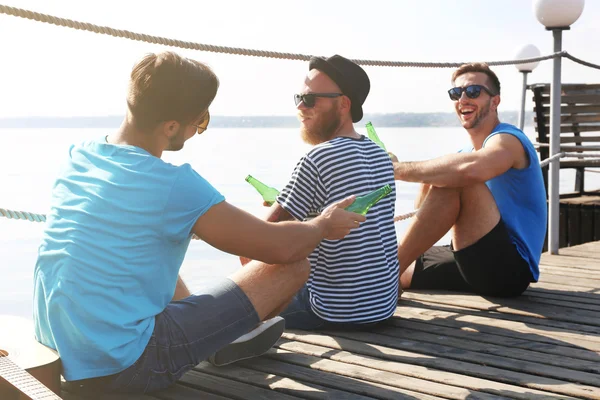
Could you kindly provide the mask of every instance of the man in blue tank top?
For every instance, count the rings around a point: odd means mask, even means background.
[[[121,127],[113,134],[70,147],[66,162],[53,187],[51,205],[34,272],[34,318],[36,339],[59,352],[63,367],[63,375],[73,389],[92,391],[150,392],[167,387],[207,357],[218,366],[266,352],[283,333],[284,320],[277,316],[308,279],[311,266],[306,258],[323,239],[340,240],[365,220],[363,216],[343,210],[354,201],[352,196],[333,204],[309,222],[270,223],[255,217],[227,203],[222,195],[188,164],[177,166],[160,160],[163,152],[180,150],[186,141],[204,132],[209,124],[209,106],[216,95],[219,83],[213,71],[202,63],[166,52],[146,55],[132,70],[127,99],[127,112]],[[180,268],[193,235],[223,251],[255,260],[239,271],[206,287],[192,295],[178,276]]]
[[[400,162],[393,156],[396,180],[422,183],[415,205],[419,210],[398,246],[401,286],[405,288],[471,291],[482,295],[503,296],[517,296],[539,278],[539,262],[546,232],[547,218],[546,197],[541,170],[535,149],[523,132],[514,126],[499,121],[500,83],[495,73],[484,63],[463,64],[452,76],[453,87],[448,92],[460,121],[468,133],[472,146],[460,152],[421,162]],[[432,246],[450,230],[452,230],[451,246]]]

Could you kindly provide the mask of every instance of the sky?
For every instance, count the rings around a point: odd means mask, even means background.
[[[349,0],[257,1],[235,0],[194,1],[114,0],[1,0],[1,4],[80,21],[140,33],[206,44],[325,56],[339,54],[352,59],[447,62],[511,60],[522,46],[533,43],[544,56],[553,52],[552,34],[535,18],[531,0],[383,0],[359,1]],[[213,115],[231,116],[250,115],[295,115],[293,96],[299,89],[309,66],[307,62],[221,54],[173,48],[76,30],[0,14],[0,46],[3,56],[0,65],[0,118],[35,116],[99,116],[124,114],[127,83],[132,66],[146,53],[170,50],[210,64],[222,84],[210,110]],[[430,112],[450,112],[454,109],[447,95],[452,69],[429,69],[382,67],[364,67],[371,79],[371,91],[363,107],[365,113]],[[563,35],[563,48],[576,57],[600,65],[600,0],[587,0],[581,17]],[[516,110],[520,107],[522,76],[514,66],[493,67],[502,84],[501,111]],[[562,81],[566,83],[600,83],[600,72],[563,59]],[[528,77],[529,83],[548,83],[552,76],[552,60],[542,62]],[[532,95],[528,94],[526,106],[532,110]]]

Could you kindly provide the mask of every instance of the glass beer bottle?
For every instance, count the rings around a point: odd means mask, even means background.
[[[266,185],[250,175],[249,175],[244,179],[250,184],[260,193],[264,201],[270,206],[276,201],[276,197],[281,193],[276,189],[272,187]]]
[[[390,185],[389,184],[366,195],[357,197],[353,203],[345,209],[345,210],[357,213],[362,215],[366,215],[369,209],[380,200],[384,197],[392,192]]]
[[[370,140],[371,140],[378,145],[384,150],[387,151],[385,146],[381,140],[379,138],[371,122],[368,122],[366,125],[368,136]]]

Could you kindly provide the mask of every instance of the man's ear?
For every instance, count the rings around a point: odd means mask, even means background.
[[[162,129],[163,133],[167,138],[171,138],[176,135],[176,134],[179,130],[180,126],[180,123],[174,120],[170,120],[172,121],[166,121],[162,123]]]
[[[345,112],[347,111],[349,115],[351,112],[351,101],[349,97],[347,96],[342,96],[341,99],[341,105],[340,105],[343,112]]]
[[[501,96],[497,95],[492,98],[492,102],[493,110],[497,111],[497,109],[501,101],[500,97]]]

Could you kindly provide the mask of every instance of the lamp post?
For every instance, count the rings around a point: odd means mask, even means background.
[[[524,126],[525,108],[526,95],[527,83],[527,74],[533,71],[538,65],[540,61],[528,62],[530,63],[515,64],[515,67],[521,72],[523,76],[523,80],[521,98],[521,106],[519,112],[519,129],[523,130]],[[534,45],[528,44],[519,49],[516,54],[515,58],[516,60],[523,59],[538,57],[540,56],[540,52],[538,48]]]
[[[554,53],[562,51],[562,30],[569,30],[571,25],[579,18],[583,10],[585,0],[533,0],[533,10],[539,22],[554,33]],[[549,186],[548,184],[549,201],[548,247],[551,254],[558,254],[559,242],[559,163],[556,161],[549,164]],[[553,60],[553,78],[551,83],[550,124],[550,156],[557,154],[560,148],[561,82],[561,56],[555,56]]]

